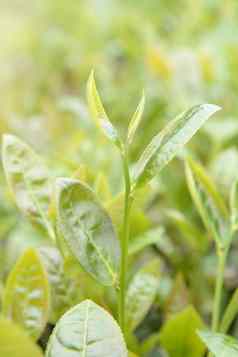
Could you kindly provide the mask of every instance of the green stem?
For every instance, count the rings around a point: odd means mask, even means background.
[[[123,165],[123,169],[125,185],[124,209],[123,227],[121,241],[121,261],[120,280],[120,284],[119,307],[119,320],[122,331],[125,335],[125,325],[126,321],[125,314],[125,310],[126,288],[126,277],[128,258],[128,246],[130,231],[130,210],[132,202],[131,193],[131,187],[129,171],[127,153],[122,156]]]
[[[220,250],[218,256],[218,266],[216,284],[215,295],[213,311],[212,328],[212,332],[217,332],[219,327],[220,315],[221,302],[222,298],[222,293],[224,281],[224,275],[226,259],[227,254],[225,250]]]
[[[222,247],[218,248],[218,268],[217,272],[216,285],[214,303],[213,309],[212,326],[212,331],[214,332],[218,332],[219,330],[220,318],[221,312],[221,308],[222,296],[224,281],[224,275],[227,257],[229,249],[229,244],[225,249]],[[210,352],[207,357],[211,357],[214,355]]]

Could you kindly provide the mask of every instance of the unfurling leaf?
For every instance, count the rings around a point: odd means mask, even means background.
[[[117,131],[114,126],[113,126],[106,113],[101,100],[98,92],[97,89],[94,77],[94,72],[92,71],[89,77],[87,85],[87,99],[89,108],[94,120],[95,120],[97,125],[101,128],[105,135],[107,137],[120,148],[121,148],[121,143],[119,135]]]
[[[54,239],[54,232],[48,217],[48,211],[50,203],[51,189],[51,184],[48,170],[42,161],[30,147],[18,138],[12,135],[7,134],[3,136],[2,153],[3,165],[8,184],[15,199],[18,208],[33,222],[46,228],[50,236]]]
[[[156,294],[158,290],[159,280],[159,260],[154,260],[145,266],[136,273],[129,286],[126,297],[127,324],[127,328],[131,330],[135,329],[138,325],[145,317],[154,301]]]
[[[40,349],[32,340],[23,329],[21,329],[18,325],[7,319],[0,317],[0,356],[3,357],[43,357],[43,354]]]
[[[214,333],[207,331],[199,331],[199,335],[201,339],[206,345],[209,349],[214,355],[216,357],[237,357],[238,355],[238,341],[235,339],[229,336],[218,333]]]
[[[145,101],[145,96],[143,91],[142,97],[139,103],[135,112],[130,121],[128,129],[127,140],[128,145],[130,145],[132,142],[134,138],[134,136],[139,125],[144,111]]]
[[[226,229],[228,213],[227,208],[224,202],[222,197],[216,189],[215,185],[210,177],[206,173],[202,166],[195,162],[191,159],[189,159],[186,164],[186,177],[189,190],[195,205],[207,230],[211,233],[214,238],[218,241],[223,238],[223,239],[227,237]]]
[[[6,285],[3,302],[3,314],[20,325],[36,340],[40,337],[48,320],[49,310],[49,287],[46,273],[39,257],[35,250],[30,248],[22,255],[9,275]]]
[[[169,356],[178,357],[183,357],[187,356],[192,357],[202,357],[205,351],[203,343],[201,342],[196,334],[197,329],[203,328],[203,323],[200,317],[193,307],[188,307],[181,312],[176,314],[167,321],[162,328],[161,332],[160,337],[161,346],[165,348],[168,352]]]
[[[127,357],[128,355],[127,349],[120,329],[116,322],[110,314],[90,300],[87,300],[70,309],[58,322],[52,334],[47,348],[46,357],[71,357],[75,356],[90,357],[94,356],[95,357],[109,356],[118,357]]]
[[[57,180],[57,195],[56,199],[57,203],[57,225],[59,233],[68,245],[71,251],[83,268],[103,285],[113,285],[117,284],[117,280],[120,260],[120,248],[118,240],[110,218],[107,213],[97,200],[92,190],[86,185],[77,180],[61,178]]]
[[[206,121],[208,118],[220,109],[218,106],[209,104],[205,104],[201,105],[198,105],[181,114],[172,121],[158,134],[154,137],[143,153],[136,165],[134,176],[134,183],[135,187],[141,186],[150,180],[166,166],[174,157],[178,152],[192,137]]]

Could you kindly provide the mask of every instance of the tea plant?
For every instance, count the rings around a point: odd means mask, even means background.
[[[154,258],[140,267],[131,279],[131,257],[136,258],[136,253],[148,245],[156,243],[162,236],[158,230],[149,236],[130,242],[131,216],[142,189],[146,187],[155,175],[159,174],[208,119],[212,115],[219,110],[218,106],[209,104],[197,105],[176,117],[162,131],[155,135],[136,163],[131,166],[130,157],[130,150],[142,117],[145,101],[144,94],[129,124],[126,139],[122,137],[109,119],[98,93],[92,71],[87,86],[87,100],[93,118],[106,137],[112,142],[119,151],[124,181],[124,191],[117,198],[117,203],[122,208],[122,226],[115,227],[108,206],[99,199],[105,188],[105,183],[101,179],[90,186],[88,180],[83,180],[82,172],[77,172],[74,178],[53,178],[46,165],[32,150],[29,146],[13,135],[4,135],[2,153],[4,169],[7,181],[17,205],[24,215],[48,237],[47,245],[37,250],[30,248],[26,250],[9,275],[3,293],[3,314],[26,330],[33,340],[37,340],[46,329],[47,321],[56,324],[46,350],[46,356],[129,356],[135,356],[128,349],[136,353],[145,355],[150,352],[158,338],[162,346],[174,357],[184,355],[199,357],[204,353],[204,346],[194,331],[203,328],[204,324],[195,310],[190,306],[167,321],[157,336],[152,336],[141,345],[133,333],[144,319],[154,302],[159,286],[159,258]],[[208,207],[203,205],[203,190],[199,191],[192,173],[199,173],[199,184],[207,187],[222,213],[227,214],[221,199],[197,166],[189,161],[187,168],[188,181],[197,205],[207,227],[212,233],[217,243],[220,261],[213,320],[213,332],[217,331],[220,318],[220,302],[225,261],[231,240],[227,226],[222,224]],[[176,329],[181,331],[187,328],[187,337],[182,333],[174,338],[171,334]],[[231,323],[233,311],[224,323],[226,327]],[[206,336],[202,334],[202,339],[206,341]],[[9,331],[9,339],[13,332]]]

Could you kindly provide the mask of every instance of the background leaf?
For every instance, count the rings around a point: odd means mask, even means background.
[[[7,281],[4,294],[3,305],[3,314],[23,327],[30,335],[30,336],[36,340],[40,337],[48,320],[49,308],[49,287],[46,273],[38,255],[36,251],[30,248],[22,255],[9,275]]]
[[[34,344],[34,343],[24,330],[22,330],[19,326],[15,324],[11,321],[0,316],[0,353],[1,357],[43,357],[43,354],[38,346]]]
[[[158,289],[159,281],[159,262],[157,259],[147,264],[136,273],[129,285],[126,297],[126,303],[127,329],[131,330],[135,329],[138,325],[145,317],[154,301]]]
[[[52,238],[54,238],[54,232],[48,217],[48,211],[50,203],[51,187],[50,177],[47,168],[38,156],[33,151],[29,146],[15,136],[7,134],[3,138],[2,150],[3,164],[4,169],[8,184],[19,208],[31,221],[45,227]]]
[[[225,239],[227,234],[227,224],[228,212],[222,197],[221,197],[214,184],[212,180],[206,173],[202,166],[190,159],[186,162],[186,177],[189,190],[195,205],[207,230],[211,233],[213,237],[219,241],[221,239]]]
[[[117,277],[120,259],[120,247],[111,221],[107,213],[97,200],[93,192],[89,187],[79,181],[70,179],[57,179],[57,223],[58,229],[67,243],[72,253],[76,258],[85,270],[100,282],[105,285],[113,285],[117,283]]]
[[[54,330],[47,348],[46,357],[61,357],[82,356],[87,357],[96,356],[94,357],[104,356],[127,357],[128,355],[125,343],[119,327],[110,314],[90,300],[87,300],[68,311],[58,322]]]
[[[162,328],[160,335],[160,340],[161,344],[168,352],[171,357],[183,357],[187,356],[192,357],[202,357],[205,351],[205,349],[203,345],[196,334],[196,330],[203,327],[203,323],[200,317],[193,307],[188,307],[181,312],[176,314],[167,321]]]

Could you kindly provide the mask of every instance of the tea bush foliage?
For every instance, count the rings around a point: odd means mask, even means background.
[[[81,1],[49,0],[26,2],[14,0],[0,5],[0,26],[3,39],[0,50],[0,130],[1,134],[0,209],[0,356],[21,357],[43,356],[52,357],[206,357],[238,357],[238,268],[237,264],[238,196],[237,172],[238,158],[237,82],[238,48],[237,37],[238,1],[199,0],[125,1],[100,0]]]

